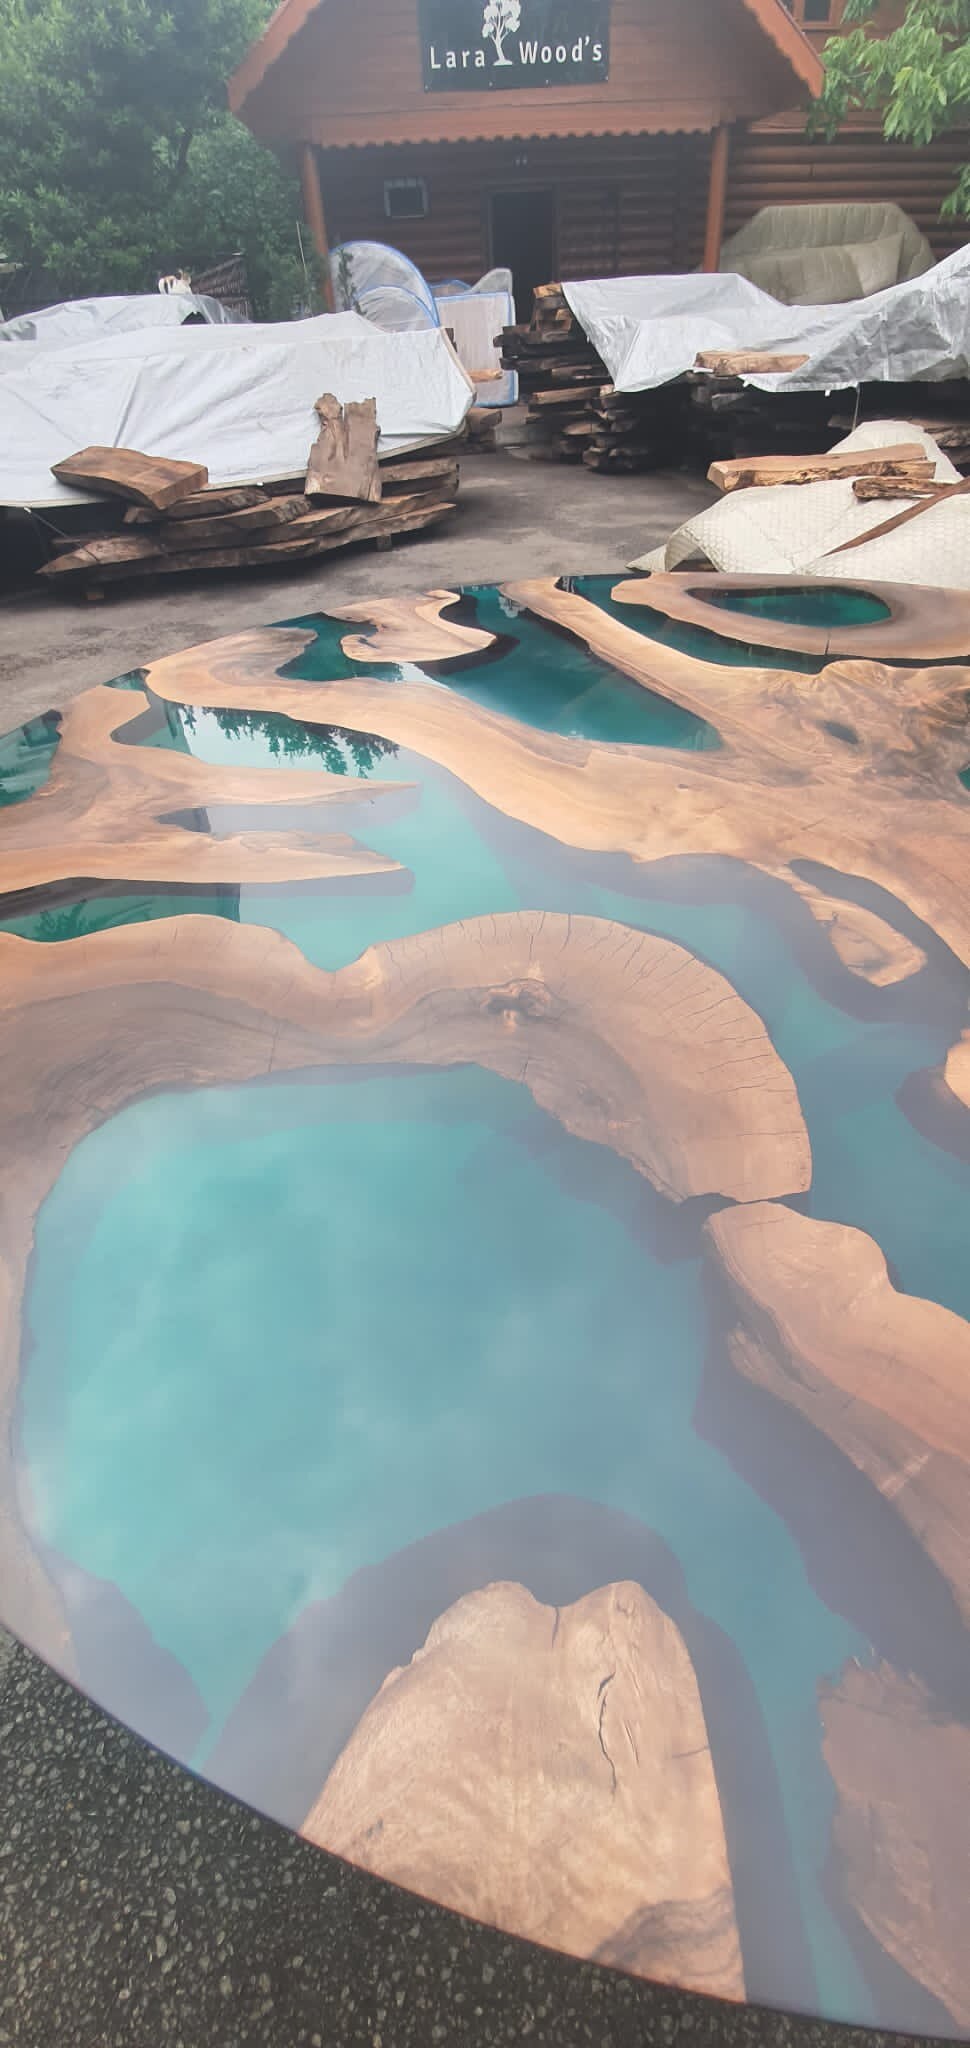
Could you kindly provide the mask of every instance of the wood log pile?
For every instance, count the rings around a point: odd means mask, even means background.
[[[54,587],[96,596],[107,583],[195,570],[247,568],[313,559],[352,543],[371,540],[388,547],[396,536],[433,526],[454,512],[459,484],[458,454],[467,444],[467,431],[433,446],[379,461],[375,401],[343,407],[328,393],[317,404],[320,433],[311,451],[305,479],[212,489],[204,466],[147,456],[125,449],[91,448],[56,464],[55,473],[63,482],[120,500],[117,516],[99,534],[55,540],[52,555],[39,572]]]
[[[581,463],[595,471],[640,471],[658,468],[681,458],[683,451],[682,420],[683,395],[679,393],[671,405],[670,389],[630,395],[616,393],[604,363],[572,315],[560,284],[537,287],[532,318],[528,326],[507,327],[499,338],[504,369],[517,371],[521,390],[529,401],[527,419],[532,458]]]

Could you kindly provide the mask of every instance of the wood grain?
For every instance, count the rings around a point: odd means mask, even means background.
[[[276,671],[298,655],[304,643],[295,629],[250,633],[161,659],[146,670],[153,691],[171,701],[280,711],[296,718],[359,726],[434,759],[500,810],[581,849],[625,852],[641,862],[684,854],[724,854],[776,872],[794,861],[818,861],[876,883],[928,924],[970,966],[970,918],[965,881],[970,855],[970,810],[957,778],[967,759],[967,703],[970,669],[958,665],[912,670],[859,661],[833,662],[807,684],[802,674],[704,662],[641,635],[548,578],[505,586],[510,597],[573,634],[618,671],[716,725],[725,743],[719,751],[699,752],[602,745],[543,732],[412,678],[406,690],[367,677],[309,684],[281,678]]]
[[[10,1083],[0,1097],[0,1566],[7,1565],[3,1618],[41,1652],[62,1665],[68,1654],[65,1628],[48,1582],[22,1534],[7,1446],[20,1354],[20,1307],[36,1212],[78,1140],[134,1099],[167,1087],[191,1087],[343,1063],[479,1064],[520,1083],[572,1133],[614,1149],[675,1201],[709,1191],[749,1197],[806,1187],[811,1158],[794,1086],[759,1021],[719,976],[672,943],[594,919],[521,913],[473,921],[373,948],[335,975],[310,965],[296,947],[273,931],[194,915],[126,926],[49,946],[0,932],[0,1061]]]
[[[780,485],[795,485],[867,475],[897,477],[916,482],[932,480],[934,468],[921,443],[899,444],[891,447],[833,452],[815,455],[771,455],[740,457],[711,462],[707,479],[724,494],[743,488]]]
[[[942,2002],[961,2030],[970,2028],[970,1948],[967,1943],[966,1906],[970,1886],[970,1728],[943,1715],[917,1680],[883,1663],[870,1670],[848,1664],[836,1684],[820,1687],[825,1757],[839,1796],[832,1832],[835,1867],[840,1887],[870,1932],[898,1964]]]
[[[61,738],[46,782],[27,803],[14,806],[4,816],[0,844],[0,896],[72,878],[203,884],[257,881],[270,882],[396,872],[399,863],[361,847],[343,832],[241,832],[218,837],[174,823],[170,814],[220,804],[286,807],[319,803],[335,809],[337,824],[341,807],[402,787],[317,771],[216,767],[183,753],[120,743],[115,736],[149,707],[144,692],[99,687],[72,701],[63,715]]]
[[[133,504],[161,511],[204,488],[209,479],[206,465],[146,455],[134,450],[93,445],[51,466],[54,476],[66,484],[101,495],[118,496]]]
[[[637,1584],[607,1586],[560,1610],[541,1605],[519,1584],[496,1584],[465,1596],[439,1618],[408,1667],[391,1672],[350,1738],[303,1826],[309,1839],[427,1897],[509,1932],[654,1979],[737,1999],[744,1996],[744,1980],[719,1798],[696,1677],[679,1631]]]
[[[616,585],[612,594],[616,602],[633,607],[640,606],[717,634],[721,639],[783,651],[797,651],[832,658],[842,655],[892,661],[970,660],[970,596],[963,592],[869,582],[855,586],[842,579],[828,586],[841,599],[857,590],[886,604],[889,617],[856,625],[809,626],[732,610],[714,601],[720,595],[791,591],[793,597],[807,588],[804,575],[757,576],[752,574],[655,572],[648,578],[634,578]],[[824,588],[824,579],[811,578],[813,591]]]
[[[318,436],[311,449],[306,476],[306,491],[309,496],[335,497],[370,502],[381,499],[382,486],[377,457],[378,431],[376,400],[372,398],[343,405],[333,394],[327,393],[316,401],[315,408],[320,424]]]
[[[420,599],[401,598],[371,599],[356,603],[332,604],[327,616],[349,622],[359,621],[373,627],[370,633],[345,636],[341,644],[346,657],[361,663],[433,663],[484,652],[494,644],[494,634],[444,619],[442,613],[458,602],[459,592],[434,589]]]
[[[882,1251],[865,1233],[838,1223],[820,1221],[771,1202],[725,1210],[710,1219],[705,1229],[729,1288],[736,1319],[729,1335],[730,1356],[738,1372],[801,1412],[839,1448],[893,1506],[946,1579],[965,1618],[970,1619],[970,1324],[938,1304],[899,1292],[891,1283]]]

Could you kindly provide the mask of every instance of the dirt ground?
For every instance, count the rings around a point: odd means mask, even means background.
[[[378,553],[368,546],[341,551],[308,567],[175,577],[111,592],[97,605],[51,593],[42,586],[0,600],[0,732],[61,704],[84,689],[141,665],[149,659],[248,627],[328,608],[327,602],[541,574],[621,572],[633,558],[663,541],[674,527],[717,496],[701,478],[676,473],[617,477],[594,475],[582,468],[538,464],[503,451],[464,459],[458,510],[444,526]]]

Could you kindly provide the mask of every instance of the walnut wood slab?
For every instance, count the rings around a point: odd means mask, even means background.
[[[656,1980],[736,1999],[745,1991],[721,1810],[697,1680],[681,1634],[638,1584],[607,1586],[560,1610],[542,1605],[517,1584],[494,1584],[464,1597],[439,1618],[409,1666],[391,1672],[355,1729],[304,1824],[309,1839],[415,1892],[510,1932]]]

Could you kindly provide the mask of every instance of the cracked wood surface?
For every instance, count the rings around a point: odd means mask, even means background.
[[[562,1610],[541,1605],[519,1584],[494,1584],[461,1599],[439,1618],[408,1666],[392,1671],[361,1718],[303,1825],[308,1838],[414,1891],[518,1935],[658,1980],[736,1999],[745,1991],[721,1809],[696,1675],[680,1633],[638,1584],[604,1586]]]
[[[967,1789],[970,1784],[970,1728],[941,1714],[919,1682],[884,1663],[869,1671],[854,1663],[845,1667],[836,1684],[820,1686],[825,1757],[839,1796],[832,1839],[836,1876],[868,1929],[899,1965],[941,2001],[961,2030],[970,2029],[970,1947],[967,1942],[966,1905],[970,1890],[970,1829],[967,1824]]]
[[[970,1619],[970,1327],[961,1317],[933,1302],[899,1292],[891,1283],[882,1251],[863,1231],[809,1217],[776,1203],[722,1210],[705,1228],[730,1289],[735,1322],[728,1339],[731,1359],[738,1371],[802,1413],[838,1447],[894,1507],[945,1578],[965,1619]]]

